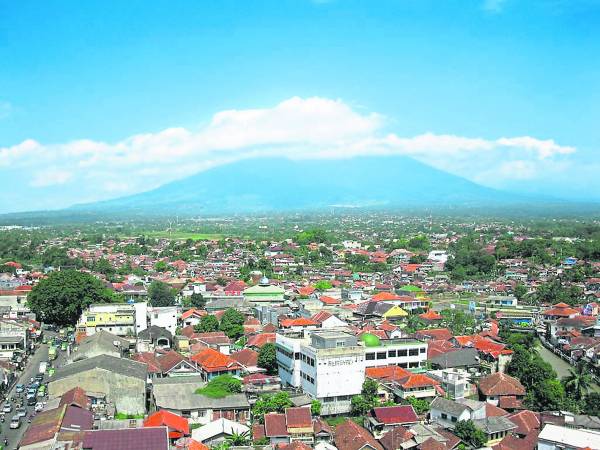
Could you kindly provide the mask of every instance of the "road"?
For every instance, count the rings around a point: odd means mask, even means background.
[[[556,372],[559,380],[569,375],[570,371],[573,367],[566,361],[562,359],[551,351],[545,347],[539,342],[536,347],[537,352],[542,358],[542,359],[551,364],[553,368]],[[591,391],[600,392],[600,387],[595,383],[591,385]]]
[[[26,430],[28,425],[27,417],[31,416],[34,411],[34,406],[26,406],[26,400],[23,400],[23,407],[27,409],[27,416],[21,420],[21,426],[17,429],[9,429],[11,417],[15,414],[15,407],[14,403],[12,413],[5,413],[5,422],[1,424],[2,428],[0,434],[0,447],[4,442],[4,438],[8,439],[8,444],[7,449],[16,449],[18,444]],[[16,385],[21,384],[28,385],[30,381],[38,372],[40,362],[48,360],[48,345],[44,344],[40,344],[34,354],[30,356],[24,370],[17,381],[7,395],[7,403],[12,397],[16,395]],[[64,364],[66,358],[64,352],[59,352],[58,358],[53,363],[53,367],[57,368]],[[57,334],[46,331],[45,335],[48,340]],[[44,379],[44,383],[48,381],[47,374]],[[25,392],[21,398],[26,399]]]

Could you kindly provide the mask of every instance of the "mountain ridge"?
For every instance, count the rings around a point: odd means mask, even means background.
[[[405,156],[361,156],[347,159],[309,159],[295,160],[279,157],[246,159],[218,166],[144,192],[109,200],[71,206],[68,211],[128,211],[133,213],[160,212],[191,214],[223,214],[317,210],[332,208],[386,208],[430,206],[461,207],[466,206],[507,205],[526,202],[532,199],[479,185],[463,178],[434,168]]]

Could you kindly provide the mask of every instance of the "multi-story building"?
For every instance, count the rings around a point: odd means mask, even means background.
[[[374,335],[363,335],[360,340],[353,334],[343,329],[330,329],[280,333],[276,334],[277,361],[282,384],[298,388],[313,398],[322,402],[322,415],[338,414],[350,412],[351,397],[360,393],[365,376],[365,368],[383,365],[397,365],[401,367],[417,369],[424,366],[427,356],[427,343],[413,339],[396,339],[381,341]]]
[[[316,331],[306,338],[300,333],[277,334],[276,338],[277,352],[277,361],[282,384],[300,388],[311,397],[322,401],[322,415],[346,413],[350,411],[351,397],[360,393],[364,379],[364,347],[360,346],[356,337],[348,332],[330,330],[328,331]]]
[[[148,307],[147,312],[149,318],[148,322],[150,326],[156,326],[164,328],[169,331],[172,335],[176,334],[178,312],[176,306],[168,306],[166,307]]]
[[[100,330],[104,330],[119,336],[135,335],[136,329],[136,311],[134,305],[125,303],[116,303],[114,304],[93,304],[83,311],[77,324],[77,328],[78,332],[82,332],[89,336],[94,334]]]

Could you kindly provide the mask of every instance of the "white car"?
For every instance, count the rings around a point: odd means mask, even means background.
[[[44,406],[45,405],[41,402],[37,402],[35,406],[35,412],[39,412],[43,410]]]
[[[2,410],[2,412],[6,413],[10,413],[12,410],[12,405],[8,403],[6,404],[5,404]]]
[[[20,427],[21,419],[21,417],[17,415],[16,415],[12,417],[10,424],[10,428],[12,429],[16,429]]]

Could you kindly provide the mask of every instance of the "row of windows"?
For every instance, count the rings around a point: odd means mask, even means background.
[[[312,384],[315,384],[315,382],[314,378],[305,373],[301,371],[301,377],[307,381]]]
[[[441,413],[441,418],[445,420],[448,420],[448,415],[445,413]],[[457,417],[454,416],[450,416],[450,420],[453,422],[457,422]]]
[[[389,358],[401,357],[412,356],[416,356],[420,353],[425,353],[427,349],[423,348],[418,349],[400,350],[390,350],[386,352],[372,352],[366,354],[366,360],[373,360],[377,359],[377,360]]]
[[[302,361],[313,367],[315,366],[315,360],[312,358],[304,354],[301,354],[301,357]]]
[[[351,395],[343,395],[341,396],[337,396],[327,397],[323,398],[323,403],[330,403],[338,401],[349,401],[351,400],[353,396]]]

